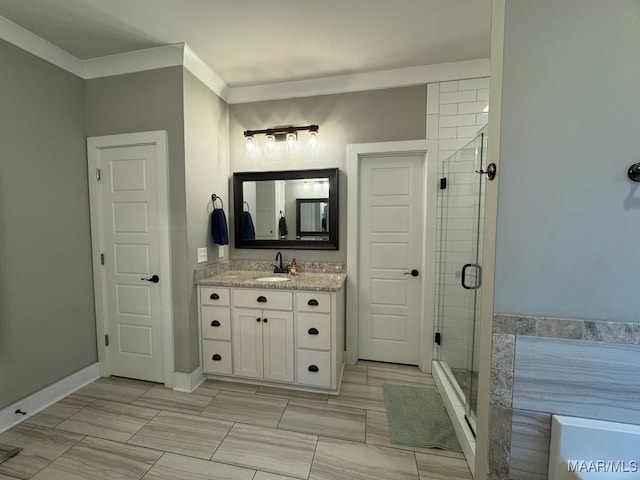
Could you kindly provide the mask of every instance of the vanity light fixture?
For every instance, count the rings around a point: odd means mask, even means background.
[[[309,149],[312,154],[316,154],[318,150],[318,134],[317,130],[314,130],[309,132]]]
[[[255,153],[256,148],[255,139],[253,136],[249,136],[245,137],[245,152],[249,155],[253,155],[251,154]]]
[[[286,141],[287,149],[292,153],[295,149],[297,141],[297,134],[295,133],[287,133],[286,137]]]
[[[266,153],[270,155],[274,153],[275,149],[275,145],[276,139],[274,135],[269,134],[267,135],[266,136]]]
[[[318,149],[318,138],[317,138],[319,126],[314,124],[313,125],[276,127],[258,130],[248,130],[244,131],[245,141],[245,152],[250,155],[257,150],[257,146],[255,136],[264,134],[266,137],[265,150],[267,154],[274,154],[277,142],[285,141],[288,151],[293,152],[296,147],[298,139],[298,132],[303,131],[309,131],[308,145],[311,153],[316,153]]]

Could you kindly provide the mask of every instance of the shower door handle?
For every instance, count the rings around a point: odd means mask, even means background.
[[[464,265],[462,269],[461,281],[461,285],[464,289],[473,290],[479,289],[481,285],[482,267],[478,264],[473,264],[469,263]],[[476,278],[476,285],[470,286],[466,284],[466,270],[470,267],[474,267],[477,269]]]

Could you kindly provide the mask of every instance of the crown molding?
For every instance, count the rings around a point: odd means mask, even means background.
[[[227,101],[230,104],[244,103],[260,101],[342,93],[400,87],[454,80],[485,77],[489,76],[489,68],[490,62],[488,58],[474,60],[410,67],[367,73],[363,73],[253,86],[230,88]]]
[[[83,71],[83,78],[90,79],[158,69],[174,66],[182,66],[184,56],[185,44],[179,43],[135,51],[88,59],[82,61]]]
[[[34,55],[79,77],[83,77],[82,61],[60,48],[7,19],[7,18],[0,16],[0,38]]]
[[[229,89],[228,85],[186,44],[184,44],[184,55],[183,62],[184,68],[188,70],[211,90],[224,100],[227,101]]]
[[[183,66],[226,102],[232,104],[373,90],[489,76],[489,58],[411,67],[380,71],[242,87],[229,87],[185,42],[118,54],[81,60],[0,15],[0,38],[84,79],[91,79],[158,69],[174,66]]]

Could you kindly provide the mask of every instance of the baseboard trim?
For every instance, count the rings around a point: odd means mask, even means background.
[[[191,393],[205,381],[206,377],[203,373],[201,367],[199,367],[191,373],[174,372],[173,377],[173,390],[181,392]]]
[[[5,408],[0,411],[0,433],[1,433],[29,418],[63,398],[76,391],[99,378],[99,364],[95,363],[87,367]],[[14,413],[19,409],[28,413],[26,415],[22,415]]]

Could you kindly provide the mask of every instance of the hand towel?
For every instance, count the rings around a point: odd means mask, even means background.
[[[242,224],[243,240],[255,240],[255,230],[252,218],[250,212],[246,211],[243,212]]]
[[[228,232],[227,222],[225,214],[223,208],[214,208],[214,209],[211,215],[211,232],[214,243],[218,245],[228,245],[229,241]]]
[[[279,221],[278,229],[279,231],[279,237],[286,237],[288,234],[286,219],[283,215]]]

